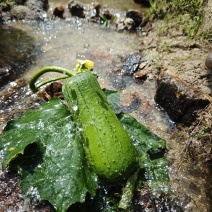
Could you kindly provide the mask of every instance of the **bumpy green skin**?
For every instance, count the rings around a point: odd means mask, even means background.
[[[103,92],[102,91],[94,75],[88,72],[84,72],[66,80],[63,86],[63,93],[69,107],[69,108],[73,114],[74,120],[81,124],[85,150],[88,163],[92,170],[101,178],[109,182],[113,183],[125,180],[132,174],[134,173],[137,167],[137,153],[133,144],[129,136],[116,116],[114,112],[110,107]]]

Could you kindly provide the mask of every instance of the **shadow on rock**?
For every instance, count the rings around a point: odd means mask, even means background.
[[[195,121],[198,115],[198,112],[206,107],[210,104],[211,100],[210,96],[199,91],[193,88],[177,77],[169,70],[161,72],[158,78],[158,86],[155,97],[155,101],[166,111],[171,119],[175,122],[179,122],[188,126],[194,121]]]

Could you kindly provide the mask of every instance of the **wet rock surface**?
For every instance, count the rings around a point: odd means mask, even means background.
[[[34,12],[39,13],[47,10],[49,6],[49,1],[47,0],[36,0],[38,1],[31,0],[27,0],[25,3],[27,6],[28,7],[33,11],[36,11]]]
[[[13,20],[20,20],[24,19],[26,20],[43,19],[43,15],[48,8],[48,0],[40,0],[36,1],[32,0],[23,1],[19,0],[20,1],[13,1],[1,2],[0,4],[0,8],[1,12],[0,15],[0,22],[5,22]]]
[[[124,63],[121,67],[122,72],[126,75],[131,75],[135,73],[138,69],[140,64],[141,58],[141,56],[137,54],[132,54],[134,55],[130,55],[125,58]]]
[[[57,97],[61,99],[65,99],[63,98],[62,87],[62,83],[60,82],[54,82],[48,85],[42,90],[37,93],[37,96],[44,101],[48,101],[52,98],[56,96]]]
[[[204,108],[210,104],[210,97],[204,94],[199,91],[194,89],[184,82],[178,78],[174,76],[171,71],[167,70],[160,73],[158,80],[158,87],[156,91],[155,100],[160,106],[162,106],[172,120],[176,122],[180,122],[187,125],[191,124],[197,117],[198,111]]]
[[[80,18],[84,18],[85,17],[83,4],[82,3],[78,1],[73,0],[68,3],[68,7],[70,11],[70,13],[74,16],[76,16]]]
[[[11,10],[11,12],[12,18],[16,20],[31,19],[33,20],[35,16],[35,14],[31,9],[26,6],[20,5],[18,5],[14,7]]]
[[[170,165],[169,169],[170,173],[170,183],[173,190],[177,196],[177,200],[184,202],[182,206],[185,211],[210,211],[212,198],[211,192],[212,188],[211,175],[212,171],[211,160],[212,153],[211,149],[212,135],[212,116],[211,103],[198,113],[197,120],[193,122],[189,127],[184,127],[180,124],[178,124],[176,129],[167,140],[167,149],[168,147],[167,157],[170,161]],[[153,24],[150,29],[146,31],[147,35],[144,38],[142,43],[143,45],[141,49],[145,55],[144,59],[147,63],[143,70],[152,75],[157,77],[161,71],[173,68],[175,71],[174,75],[200,92],[208,94],[211,98],[212,94],[212,76],[210,71],[205,68],[205,61],[210,49],[211,44],[187,39],[184,35],[182,31],[169,30],[163,32],[164,23],[159,21]],[[187,204],[186,210],[185,208],[185,204]],[[200,192],[203,195],[199,196]]]
[[[5,212],[16,212],[14,211],[23,212],[32,212],[30,211],[39,212],[55,212],[55,210],[51,204],[50,205],[48,201],[43,201],[39,202],[35,201],[31,201],[31,202],[27,199],[21,193],[21,189],[18,182],[19,178],[19,176],[16,172],[12,172],[7,170],[5,172],[0,174],[0,211]]]
[[[142,21],[142,14],[136,11],[130,11],[126,13],[126,17],[129,18],[133,19],[134,23],[135,23],[135,27],[139,27],[141,25]]]
[[[0,68],[0,80],[7,80],[7,79],[10,74],[10,68],[8,67],[4,67]]]
[[[8,172],[7,172],[0,174],[0,211],[19,211],[25,208],[21,208],[19,205],[23,204],[24,200],[23,196],[19,193],[21,193],[21,190],[18,184],[18,175],[16,174],[8,174]]]

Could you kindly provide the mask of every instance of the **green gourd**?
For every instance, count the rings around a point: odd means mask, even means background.
[[[100,87],[96,77],[89,72],[86,71],[66,79],[62,90],[66,101],[75,121],[80,124],[80,127],[82,131],[83,141],[83,145],[89,167],[102,179],[108,182],[115,183],[125,180],[136,171],[138,163],[137,158],[137,153],[131,139],[116,116],[116,115],[109,105],[107,101],[106,97]]]

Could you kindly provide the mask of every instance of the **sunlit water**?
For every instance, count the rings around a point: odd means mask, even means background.
[[[145,83],[136,83],[130,76],[125,76],[120,72],[115,72],[116,68],[120,64],[122,59],[128,55],[135,53],[139,53],[141,46],[141,40],[136,34],[128,33],[118,33],[113,29],[105,29],[100,26],[78,18],[74,18],[69,20],[50,20],[31,25],[31,29],[26,23],[11,23],[10,26],[27,31],[32,34],[36,41],[36,45],[39,46],[41,53],[37,55],[35,64],[31,65],[22,76],[28,79],[37,71],[43,67],[48,66],[58,66],[72,70],[75,69],[77,59],[89,59],[95,62],[95,70],[99,76],[98,80],[102,87],[120,91],[123,106],[125,106],[129,109],[125,112],[129,112],[141,122],[148,126],[153,131],[163,137],[167,135],[166,132],[172,130],[175,124],[168,120],[165,114],[157,106],[154,101],[156,83],[154,78],[148,78]],[[40,79],[41,80],[58,76],[58,74],[53,73],[49,73]],[[130,106],[135,97],[139,100],[138,104]],[[154,120],[154,126],[151,125]]]
[[[121,103],[128,113],[129,113],[155,133],[163,138],[167,140],[167,144],[171,147],[173,158],[169,155],[173,160],[179,160],[175,157],[180,157],[179,153],[182,149],[183,145],[179,143],[172,144],[176,141],[171,139],[172,132],[175,128],[175,124],[168,119],[166,113],[159,109],[154,101],[154,97],[156,88],[156,81],[153,76],[149,75],[146,81],[142,83],[136,83],[130,76],[125,76],[120,72],[114,72],[124,56],[135,53],[140,53],[142,37],[134,33],[117,33],[112,27],[107,29],[83,19],[72,18],[65,20],[53,20],[47,19],[43,22],[37,23],[16,22],[8,23],[8,25],[29,35],[34,41],[34,50],[31,52],[36,52],[33,62],[28,64],[26,71],[21,72],[21,76],[29,80],[33,74],[44,66],[58,66],[69,69],[74,69],[76,64],[76,59],[89,59],[95,61],[95,70],[99,76],[98,80],[102,88],[106,88],[115,90],[119,90],[121,98]],[[170,177],[172,181],[172,187],[173,191],[177,191],[179,196],[179,204],[187,211],[194,211],[198,208],[202,211],[208,211],[203,209],[208,207],[206,198],[204,193],[205,179],[201,179],[201,173],[193,173],[199,167],[187,164],[183,166],[178,171],[176,163],[174,168],[170,167]],[[2,115],[6,110],[10,111],[15,107],[19,107],[18,101],[14,101],[14,103],[11,107],[1,111]],[[27,98],[32,94],[25,87],[21,93]],[[56,74],[48,74],[40,80],[55,77]],[[137,104],[131,104],[134,98],[139,100]],[[54,6],[57,1],[49,2]],[[115,9],[117,5],[113,1]],[[195,186],[191,187],[194,182]]]

